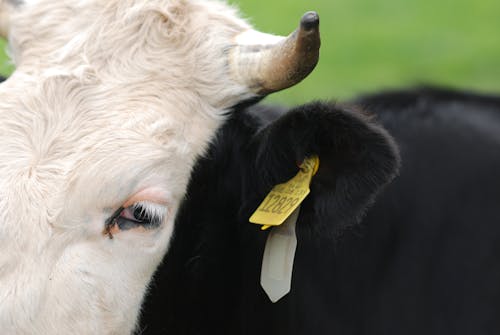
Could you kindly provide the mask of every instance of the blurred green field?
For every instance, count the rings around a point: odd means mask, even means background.
[[[486,92],[500,92],[500,0],[404,0],[303,0],[299,1],[239,0],[229,0],[241,8],[241,12],[260,30],[285,35],[296,27],[302,14],[309,10],[317,11],[321,18],[322,45],[320,62],[313,74],[296,87],[272,96],[271,101],[292,104],[318,98],[325,99],[332,98],[339,99],[348,98],[356,94],[388,88],[426,83],[471,89]],[[0,55],[0,71],[4,74],[9,71],[4,57]]]
[[[5,41],[2,39],[0,39],[0,74],[4,75],[8,75],[13,69],[13,66],[11,65],[9,60],[5,52]]]

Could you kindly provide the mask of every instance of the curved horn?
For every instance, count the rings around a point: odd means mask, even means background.
[[[246,31],[236,37],[236,45],[233,49],[230,56],[230,64],[231,72],[236,81],[249,87],[252,92],[263,95],[278,91],[295,85],[307,76],[315,67],[319,58],[320,39],[319,28],[319,16],[314,12],[307,12],[301,19],[299,28],[287,37],[283,37],[260,33],[253,30]]]

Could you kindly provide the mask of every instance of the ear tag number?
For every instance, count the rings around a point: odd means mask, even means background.
[[[273,188],[250,218],[249,220],[251,223],[263,225],[260,229],[264,230],[273,226],[279,226],[297,209],[310,192],[309,186],[312,178],[319,168],[319,159],[316,155],[305,159],[300,166],[300,171],[291,179],[285,183],[276,185]]]

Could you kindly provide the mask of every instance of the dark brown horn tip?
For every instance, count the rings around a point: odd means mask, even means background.
[[[244,43],[237,44],[231,55],[230,61],[235,78],[246,85],[253,92],[259,95],[266,95],[293,86],[305,78],[315,67],[318,61],[321,42],[320,38],[319,17],[316,12],[311,11],[304,14],[297,29],[286,37],[280,37],[276,42],[265,45],[248,45]]]
[[[312,11],[309,11],[302,16],[300,23],[300,25],[302,29],[307,31],[311,30],[316,29],[319,27],[319,16],[316,12]]]

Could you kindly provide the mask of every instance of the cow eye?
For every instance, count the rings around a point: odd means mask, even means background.
[[[118,231],[122,231],[140,227],[147,229],[153,229],[159,227],[164,220],[167,214],[167,206],[149,202],[142,201],[125,208],[121,207],[106,221],[105,228],[105,233],[112,239],[112,233]]]

